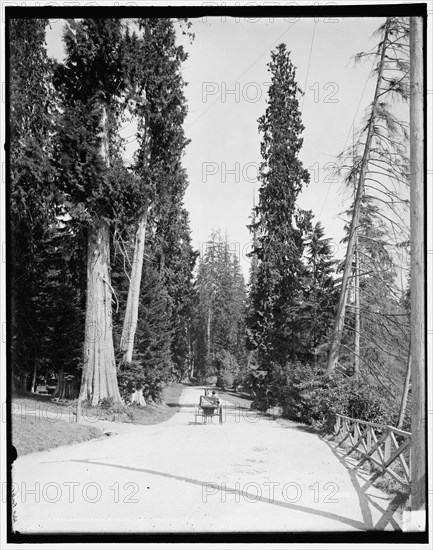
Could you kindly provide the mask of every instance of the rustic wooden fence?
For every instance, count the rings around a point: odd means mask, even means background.
[[[354,419],[337,413],[334,429],[335,436],[341,436],[338,446],[341,447],[347,441],[350,446],[349,454],[356,451],[362,455],[355,469],[359,468],[363,464],[368,461],[381,468],[383,473],[387,473],[394,479],[406,488],[410,488],[410,467],[411,433],[390,426]]]

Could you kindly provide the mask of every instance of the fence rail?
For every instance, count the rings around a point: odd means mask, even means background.
[[[347,440],[350,444],[349,454],[356,451],[363,456],[355,467],[357,469],[368,460],[379,467],[406,488],[410,488],[410,473],[411,433],[386,425],[354,419],[337,413],[334,429],[334,434],[342,437],[338,445],[340,448]],[[404,454],[408,457],[407,461]]]

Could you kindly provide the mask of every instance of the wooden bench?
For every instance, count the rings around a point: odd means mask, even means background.
[[[195,423],[197,423],[197,420],[200,416],[202,419],[202,423],[212,423],[214,415],[219,417],[219,424],[222,424],[222,408],[219,399],[215,397],[205,396],[201,395],[199,405],[195,407]]]

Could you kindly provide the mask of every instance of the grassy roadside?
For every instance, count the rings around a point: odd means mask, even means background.
[[[28,417],[24,419],[17,415],[13,415],[12,420],[12,443],[15,447],[19,456],[34,452],[38,452],[57,447],[86,441],[102,436],[102,430],[94,427],[73,423],[70,424],[60,420],[55,422],[41,421],[36,418]]]
[[[103,420],[148,425],[155,424],[165,421],[177,412],[180,396],[185,386],[181,384],[170,384],[162,390],[162,403],[149,402],[145,408],[134,405],[120,405],[104,404],[93,406],[83,404],[82,409],[83,416]],[[76,419],[77,400],[53,401],[50,396],[34,394],[15,395],[12,399],[12,414],[23,416],[28,415],[37,417],[43,420],[54,416],[72,423]]]
[[[63,445],[69,445],[89,440],[101,436],[102,431],[94,426],[76,423],[76,401],[55,402],[49,396],[34,394],[20,394],[12,397],[11,409],[12,413],[12,443],[15,447],[19,456],[33,452],[38,452]],[[179,398],[185,386],[181,384],[170,384],[163,389],[161,403],[150,403],[144,408],[136,406],[111,405],[92,407],[82,407],[83,420],[87,418],[134,424],[151,425],[166,421],[179,410]]]
[[[218,390],[218,396],[226,401],[231,404],[236,405],[240,408],[250,409],[251,402],[253,401],[253,397],[248,396],[247,394],[235,392],[230,390]]]

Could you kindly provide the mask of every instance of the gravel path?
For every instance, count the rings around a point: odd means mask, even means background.
[[[157,425],[144,426],[103,423],[105,431],[118,433],[104,439],[20,457],[15,461],[13,469],[16,507],[15,529],[23,533],[125,532],[140,533],[152,532],[315,531],[339,531],[400,529],[390,510],[390,497],[370,486],[367,477],[349,472],[327,443],[314,434],[304,431],[295,423],[280,423],[240,409],[232,404],[224,403],[224,423],[219,426],[217,417],[211,425],[194,424],[194,408],[204,390],[198,388],[186,388],[180,397],[180,411],[167,421]]]

